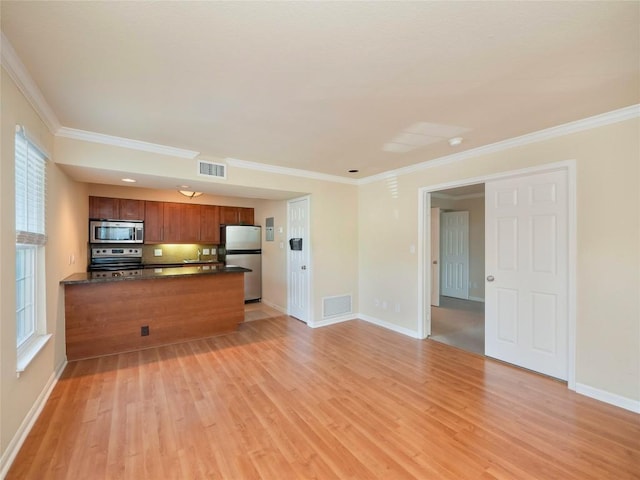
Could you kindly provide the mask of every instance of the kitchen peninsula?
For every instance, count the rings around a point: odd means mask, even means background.
[[[244,319],[244,273],[249,269],[220,265],[145,269],[140,276],[93,278],[91,273],[77,273],[61,281],[65,288],[66,352],[68,361],[136,350],[233,332]]]

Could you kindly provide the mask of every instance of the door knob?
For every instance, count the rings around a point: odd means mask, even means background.
[[[486,277],[486,280],[489,282],[493,282],[495,280],[494,276],[490,275]]]

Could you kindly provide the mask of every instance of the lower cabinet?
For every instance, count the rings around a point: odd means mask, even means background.
[[[244,273],[229,273],[207,274],[160,278],[74,284],[65,284],[65,325],[66,352],[68,361],[136,350],[233,332],[244,319]]]

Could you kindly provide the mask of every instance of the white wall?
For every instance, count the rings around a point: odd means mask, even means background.
[[[18,379],[16,373],[15,272],[14,145],[15,125],[20,124],[25,126],[41,145],[53,153],[53,138],[43,123],[3,69],[2,74],[1,133],[0,200],[1,210],[0,247],[0,447],[1,454],[0,471],[4,466],[18,438],[31,417],[32,409],[54,379],[56,371],[65,363],[63,289],[58,282],[77,270],[77,265],[69,265],[69,257],[73,256],[81,262],[86,255],[86,244],[82,242],[88,211],[81,199],[86,197],[86,187],[69,179],[52,161],[48,163],[47,220],[48,242],[46,248],[46,316],[47,332],[54,335]]]
[[[263,230],[262,255],[262,277],[263,281],[262,302],[283,312],[287,312],[287,271],[286,273],[288,248],[287,237],[287,201],[262,200],[254,206],[256,223],[262,225],[264,230],[266,217],[274,217],[274,241],[265,241],[265,235]]]
[[[577,164],[577,296],[576,379],[578,383],[636,402],[640,401],[640,220],[639,172],[640,158],[640,122],[638,118],[485,155],[392,178],[394,189],[390,188],[390,180],[386,179],[362,185],[359,190],[360,274],[360,311],[364,314],[416,332],[419,320],[417,279],[419,270],[417,253],[411,253],[411,246],[418,246],[418,192],[419,188],[560,161],[575,159]],[[376,301],[383,298],[400,304],[400,312],[376,308]]]

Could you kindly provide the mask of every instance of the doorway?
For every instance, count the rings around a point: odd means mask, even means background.
[[[421,244],[419,309],[422,313],[421,321],[418,325],[418,335],[422,338],[432,337],[433,317],[431,304],[431,219],[432,193],[436,198],[440,191],[477,184],[490,184],[497,188],[487,200],[487,217],[490,213],[498,220],[492,223],[495,235],[487,235],[487,242],[493,237],[492,244],[487,243],[487,252],[507,252],[507,256],[497,256],[498,262],[493,267],[499,274],[486,270],[483,282],[487,290],[485,342],[491,341],[492,353],[486,352],[489,356],[558,378],[565,378],[570,389],[575,390],[576,282],[576,162],[571,160],[420,188],[420,224]],[[557,277],[558,282],[529,281],[526,276],[532,273],[556,274],[553,265],[562,267],[563,273]],[[547,373],[538,360],[553,353],[558,360],[549,362],[561,366],[563,373]],[[506,359],[494,346],[511,342],[516,355]],[[509,224],[508,217],[501,217],[501,208],[511,205],[518,210],[517,219]],[[504,267],[511,265],[528,266],[523,269],[513,267],[516,276],[510,277]],[[546,292],[546,283],[565,285],[554,292]],[[534,364],[520,361],[536,357]],[[557,226],[563,231],[560,236],[555,235]],[[514,180],[515,186],[511,187],[505,180]],[[517,259],[516,263],[505,261],[509,259]],[[559,176],[545,174],[560,172]],[[554,204],[560,208],[556,213]],[[516,223],[524,228],[515,228]]]
[[[484,356],[485,315],[484,311],[484,183],[442,190],[431,193],[431,255],[432,259],[431,320],[431,339]]]

